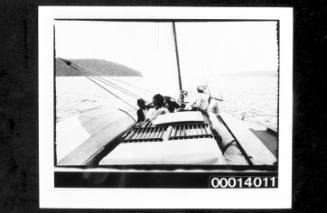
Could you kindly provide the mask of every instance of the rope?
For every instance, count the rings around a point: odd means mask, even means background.
[[[108,92],[112,95],[118,99],[131,107],[136,110],[137,110],[137,108],[124,100],[115,94],[113,93],[109,90],[94,80],[90,77],[83,74],[84,76],[85,77],[103,89]],[[69,62],[63,59],[60,60],[62,60],[68,65],[72,67],[74,69],[80,72],[82,72],[81,70],[75,67],[74,66],[76,66],[74,63],[73,63],[69,61],[71,63],[66,63]],[[74,65],[73,67],[73,65],[74,64]]]
[[[152,91],[144,88],[139,87],[129,83],[125,82],[121,80],[119,80],[113,77],[110,78],[112,79],[119,82],[130,86],[144,91],[149,93],[153,94],[156,93]]]
[[[101,81],[102,82],[108,86],[109,86],[119,91],[124,93],[129,96],[133,98],[137,99],[141,96],[139,96],[123,88],[121,88],[118,86],[110,82],[105,80],[106,79],[102,79],[102,78],[97,76],[97,77],[94,76],[93,78],[98,78],[97,80]]]
[[[130,106],[134,109],[137,110],[137,108],[127,102],[118,96],[111,92],[111,91],[104,87],[100,84],[95,81],[89,77],[88,76],[84,76],[102,88],[108,92],[112,95],[126,104]]]
[[[140,87],[134,85],[123,81],[121,80],[119,80],[113,77],[109,77],[112,79],[119,82],[130,86],[144,91],[148,92],[152,94],[154,94],[154,92],[150,90]],[[99,72],[94,70],[92,71],[87,70],[86,68],[82,66],[75,63],[75,65],[89,72],[94,73],[103,74]],[[121,86],[115,85],[119,87]],[[110,82],[113,84],[115,83]],[[123,89],[125,88],[120,87]]]
[[[111,82],[104,78],[100,76],[96,76],[96,77],[101,79],[101,81],[107,85],[113,87],[117,87],[114,89],[116,89],[136,99],[138,99],[140,96],[134,93],[133,93],[126,89],[116,84]],[[77,66],[80,67],[82,69],[86,72],[88,72],[92,74],[97,73],[102,74],[99,72],[95,71],[91,71],[79,65],[74,63],[76,67]],[[94,77],[95,79],[95,76]],[[112,86],[113,85],[115,86]]]

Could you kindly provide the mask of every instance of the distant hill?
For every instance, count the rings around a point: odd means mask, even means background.
[[[90,75],[113,76],[141,76],[141,73],[133,69],[123,65],[116,63],[98,59],[65,59],[69,61],[74,65],[77,65],[89,71],[90,72],[83,72],[76,70],[72,67],[59,58],[56,58],[56,76],[75,76]]]

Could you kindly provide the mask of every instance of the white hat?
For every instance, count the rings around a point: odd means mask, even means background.
[[[203,91],[203,93],[206,89],[206,86],[204,85],[199,85],[198,84],[197,89]]]

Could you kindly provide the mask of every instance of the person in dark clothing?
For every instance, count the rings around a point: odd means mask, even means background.
[[[147,113],[146,118],[151,120],[152,121],[158,117],[158,116],[169,113],[169,111],[165,108],[165,104],[164,97],[160,94],[155,94],[157,95],[153,96],[153,108],[149,109]]]
[[[160,94],[155,94],[157,95],[153,96],[153,104],[156,109],[158,109],[162,107],[164,107],[165,102],[164,97]]]
[[[138,99],[137,102],[138,107],[139,105],[139,109],[137,111],[137,122],[140,122],[145,120],[146,109],[145,102],[143,99]]]
[[[167,96],[164,97],[164,98],[167,105],[167,108],[170,113],[176,112],[174,111],[180,108],[179,104],[174,101],[171,100],[171,97]]]

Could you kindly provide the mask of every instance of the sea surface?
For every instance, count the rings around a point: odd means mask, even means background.
[[[177,98],[178,90],[178,86],[167,85],[165,82],[146,80],[141,77],[106,77],[96,80],[98,84],[95,83],[83,76],[73,77],[56,77],[56,120],[59,122],[86,110],[103,105],[108,105],[114,108],[119,108],[135,114],[136,102],[136,98],[144,98],[149,101],[154,94],[159,93]],[[277,128],[277,120],[278,80],[277,76],[262,76],[253,75],[249,76],[225,76],[219,77],[219,81],[209,86],[213,94],[219,94],[223,99],[219,106],[221,110],[231,114],[236,118],[245,120],[254,124],[259,124],[266,127]],[[194,83],[191,87],[195,89],[197,84],[196,79],[194,79]],[[192,96],[192,90],[188,96]]]

